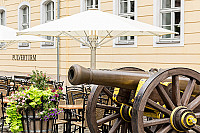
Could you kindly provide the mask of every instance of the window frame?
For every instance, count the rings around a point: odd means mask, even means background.
[[[24,19],[23,21],[24,16],[23,18],[24,14],[24,11],[23,13],[24,8],[28,8],[27,15],[27,19],[28,29],[30,26],[30,15],[31,11],[29,10],[31,10],[30,5],[30,3],[25,1],[21,3],[20,4],[18,7],[18,29],[20,30],[24,30],[23,25]],[[31,48],[30,44],[32,43],[18,43],[18,49],[30,49]],[[27,45],[24,45],[25,44]]]
[[[80,10],[80,12],[87,11],[87,0],[80,0],[81,5]],[[102,1],[98,0],[98,8],[96,9],[100,10],[100,4],[101,6],[100,2]]]
[[[113,3],[113,8],[114,6],[113,13],[114,14],[120,16],[129,16],[127,17],[133,16],[135,21],[136,19],[137,21],[137,0],[134,0],[134,12],[130,12],[129,10],[131,9],[128,8],[128,9],[127,13],[122,14],[121,12],[120,14],[120,0],[114,0]],[[120,42],[119,37],[113,40],[113,47],[117,47],[115,48],[119,47],[121,48],[122,47],[126,47],[124,48],[129,47],[137,47],[137,36],[134,36],[134,41],[130,41],[126,40],[127,43],[124,43]],[[130,4],[129,5],[130,2],[127,4],[127,6],[128,7],[131,7],[129,6]],[[132,0],[127,0],[130,1],[131,1]],[[127,37],[130,38],[130,36]]]
[[[41,5],[41,12],[40,10],[41,16],[41,24],[43,24],[51,21],[56,19],[56,1],[54,0],[42,0]],[[56,39],[55,37],[51,37],[53,42],[41,42],[40,48],[43,49],[52,49],[56,48]],[[47,18],[47,5],[50,3],[53,2],[53,4],[51,6],[53,5],[54,6],[53,13],[51,13],[51,17],[53,16],[54,18],[53,19],[51,18],[53,20],[48,21]],[[48,36],[43,36],[43,38],[47,39]],[[51,43],[52,43],[52,45],[48,44]]]
[[[5,27],[6,23],[6,21],[5,23],[6,19],[6,11],[4,9],[0,8],[0,25],[4,25]],[[3,24],[1,23],[2,21],[3,19]],[[3,13],[3,18],[2,16]]]
[[[160,41],[160,37],[158,37],[154,36],[153,39],[153,47],[171,47],[184,46],[184,0],[181,0],[180,15],[180,39],[169,39],[169,41],[163,39],[163,41]],[[154,25],[155,25],[160,27],[161,25],[162,17],[160,11],[160,9],[162,13],[163,12],[167,12],[171,11],[170,13],[174,12],[179,11],[178,8],[174,8],[166,9],[167,10],[163,9],[161,10],[162,3],[162,0],[154,0],[153,3],[153,19]],[[173,22],[174,18],[175,17],[171,16],[172,20],[170,21]],[[171,25],[172,27],[172,24]]]
[[[0,13],[4,12],[4,23],[0,25],[6,26],[6,8],[2,6],[0,6]],[[7,44],[4,42],[0,42],[0,47],[4,46],[5,45]],[[6,46],[5,48],[2,49],[5,50],[6,50]]]

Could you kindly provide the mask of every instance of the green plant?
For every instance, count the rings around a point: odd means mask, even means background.
[[[41,71],[36,70],[34,71],[33,69],[32,74],[30,74],[31,78],[30,80],[33,84],[33,86],[38,88],[42,90],[44,90],[48,88],[48,83],[46,82],[50,81],[50,77],[46,75],[47,74]]]
[[[60,97],[62,93],[62,89],[61,87],[57,90],[51,90],[49,89],[45,90],[41,90],[33,86],[32,86],[28,89],[26,89],[22,91],[17,92],[9,97],[7,98],[11,101],[8,104],[9,106],[6,111],[8,117],[6,119],[6,123],[10,125],[10,128],[13,133],[17,133],[23,131],[22,123],[21,119],[22,117],[21,113],[25,110],[29,108],[30,109],[34,108],[35,110],[39,110],[39,113],[35,115],[37,115],[41,116],[41,120],[49,120],[49,118],[55,118],[56,120],[56,116],[62,111],[57,109],[57,106],[59,102]],[[43,108],[41,108],[42,103],[41,98],[43,98]]]

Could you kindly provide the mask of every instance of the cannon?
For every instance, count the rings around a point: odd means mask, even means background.
[[[108,132],[110,133],[114,133],[118,131],[122,133],[132,132],[133,133],[155,133],[188,132],[192,130],[196,132],[200,132],[200,86],[199,88],[200,80],[200,73],[188,68],[173,68],[160,70],[153,73],[151,72],[146,72],[143,70],[135,67],[129,68],[124,68],[112,70],[96,70],[88,69],[78,65],[72,65],[68,72],[68,79],[71,84],[76,85],[85,83],[90,84],[97,84],[92,89],[88,99],[86,114],[88,126],[92,133],[97,133],[101,132],[100,127],[104,124],[111,122]],[[98,99],[103,92],[108,98],[112,99],[113,104],[104,105],[98,103]],[[108,110],[112,113],[97,120],[96,112],[98,108]],[[108,88],[113,86],[114,91]]]

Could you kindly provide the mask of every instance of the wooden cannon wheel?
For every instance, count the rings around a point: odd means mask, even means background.
[[[200,125],[199,127],[200,119],[200,90],[199,86],[200,80],[200,74],[193,70],[185,68],[173,68],[171,69],[163,70],[156,73],[152,76],[144,83],[135,99],[133,104],[132,117],[132,133],[157,133],[186,132],[186,133],[192,130],[196,132],[200,132]],[[145,116],[145,112],[148,108],[151,110],[159,112],[158,118],[153,118]],[[182,79],[187,79],[186,85],[183,89],[181,84]],[[165,81],[172,85],[166,86],[168,85],[163,85]]]
[[[110,127],[109,133],[115,133],[122,125],[122,128],[120,129],[122,133],[127,133],[127,131],[131,132],[131,122],[128,122],[124,121],[120,114],[120,110],[121,104],[117,103],[114,104],[118,106],[104,105],[98,104],[97,101],[99,96],[102,91],[110,98],[112,98],[113,94],[107,88],[103,86],[97,86],[93,87],[88,99],[87,112],[86,110],[87,120],[88,126],[90,130],[90,132],[95,133],[99,133],[100,131],[101,125],[111,121],[115,121],[111,128]],[[114,112],[108,116],[102,118],[98,120],[96,118],[96,110],[97,108],[111,110],[109,111]]]
[[[110,130],[105,132],[114,133],[118,130],[122,133],[132,132],[131,129],[131,119],[128,121],[124,120],[121,115],[122,107],[125,107],[121,104],[127,104],[127,102],[123,103],[115,102],[117,101],[111,101],[115,103],[111,105],[106,105],[100,104],[98,103],[98,99],[101,93],[103,93],[110,99],[114,98],[113,97],[113,92],[106,87],[104,86],[94,86],[92,89],[88,98],[87,110],[86,111],[87,123],[91,133],[97,133],[102,132],[100,128],[101,128],[102,125],[108,123],[112,121],[111,127],[108,129]],[[108,111],[113,113],[108,116],[106,116],[99,119],[95,118],[97,117],[97,109],[103,109],[110,110]],[[123,67],[125,68],[116,69],[114,70],[125,71],[145,71],[143,70],[138,68],[132,67]],[[123,89],[123,91],[127,91],[129,92],[132,90],[127,90]],[[131,104],[131,108],[132,110],[132,106]],[[128,98],[125,99],[129,99],[129,96]]]

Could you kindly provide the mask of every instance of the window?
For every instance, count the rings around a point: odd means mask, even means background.
[[[1,9],[0,10],[0,25],[4,25],[5,27],[5,10]]]
[[[116,14],[122,17],[128,18],[134,20],[136,19],[136,0],[115,0],[114,4],[115,10],[114,9],[115,14]],[[136,46],[136,38],[133,36],[123,36],[125,37],[120,37],[115,40],[114,45],[116,47],[125,47]]]
[[[156,41],[154,44],[154,46],[181,46],[185,45],[183,43],[183,19],[184,13],[183,4],[184,0],[159,0],[159,3],[157,0],[153,0],[158,2],[154,2],[156,7],[156,5],[160,5],[156,12],[154,16],[156,19],[157,20],[153,19],[158,22],[156,22],[157,26],[159,26],[163,28],[177,32],[179,34],[175,34],[165,35],[160,37],[156,37]]]
[[[5,18],[5,10],[0,8],[0,25],[4,25],[5,26],[6,25]],[[0,48],[4,46],[5,44],[5,42],[0,42]]]
[[[90,9],[91,8],[98,8],[98,0],[86,0],[86,10]]]
[[[55,2],[50,0],[46,0],[48,1],[44,1],[42,4],[42,23],[46,23],[54,20],[55,18]],[[46,42],[42,43],[41,47],[44,48],[55,48],[54,42]],[[49,36],[44,37],[49,40],[54,41],[55,39],[56,38]]]
[[[54,20],[54,2],[50,1],[52,2],[47,3],[46,6],[45,13],[46,17],[45,18],[45,22],[48,22]]]
[[[23,30],[29,28],[30,26],[30,4],[26,2],[24,2],[20,4],[19,7],[19,30]],[[30,49],[30,43],[19,43],[18,46],[19,49]]]

